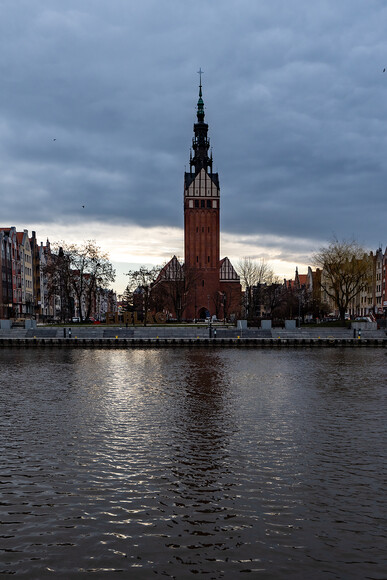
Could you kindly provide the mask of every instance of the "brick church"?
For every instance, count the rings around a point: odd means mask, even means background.
[[[184,174],[184,265],[181,265],[175,256],[161,271],[155,286],[160,284],[166,288],[172,299],[170,309],[173,315],[180,319],[201,319],[214,316],[219,319],[235,319],[240,317],[241,303],[241,286],[239,277],[228,258],[220,259],[220,209],[221,203],[218,173],[213,172],[212,152],[209,156],[210,142],[208,136],[208,125],[205,121],[204,103],[202,96],[202,86],[200,80],[197,108],[197,121],[194,125],[194,134],[190,156],[190,170]],[[176,316],[177,309],[180,315]]]

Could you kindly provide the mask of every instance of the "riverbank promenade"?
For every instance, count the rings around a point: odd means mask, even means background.
[[[40,326],[34,329],[14,328],[0,331],[0,347],[42,346],[73,347],[117,347],[121,348],[142,347],[198,346],[229,347],[247,346],[252,347],[306,346],[321,347],[343,346],[354,347],[364,346],[385,348],[387,344],[387,334],[385,329],[371,330],[358,330],[339,327],[323,327],[287,329],[282,328],[262,329],[254,328],[242,329],[235,327],[216,325],[210,327],[202,325],[182,326],[159,326],[135,327],[95,325],[91,326],[69,326],[64,327]]]

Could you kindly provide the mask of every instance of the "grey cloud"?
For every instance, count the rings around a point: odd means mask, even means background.
[[[305,237],[317,243],[335,233],[341,237],[353,234],[372,248],[385,237],[386,207],[385,199],[387,134],[387,73],[381,72],[387,64],[385,30],[387,11],[382,2],[353,0],[291,3],[277,0],[261,3],[224,1],[187,3],[175,0],[162,4],[155,0],[139,3],[90,1],[46,2],[6,1],[0,28],[0,66],[3,88],[0,98],[0,183],[3,223],[73,221],[85,219],[79,212],[80,200],[86,204],[88,219],[119,223],[182,227],[182,195],[184,166],[188,164],[197,95],[197,69],[202,65],[206,114],[216,167],[220,174],[223,230],[233,234],[273,234],[295,240]]]

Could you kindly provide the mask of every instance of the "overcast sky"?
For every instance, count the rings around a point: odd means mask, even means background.
[[[335,235],[340,239],[354,237],[369,250],[386,245],[387,201],[387,71],[387,2],[374,0],[232,0],[109,0],[0,0],[0,226],[35,229],[39,239],[78,241],[94,239],[109,252],[121,271],[131,263],[161,263],[175,254],[183,256],[183,172],[188,165],[198,93],[198,68],[203,68],[203,94],[215,169],[219,172],[222,201],[222,256],[228,255],[234,262],[241,256],[260,256],[271,262],[279,275],[289,275],[297,263],[301,272],[310,262],[312,253]]]

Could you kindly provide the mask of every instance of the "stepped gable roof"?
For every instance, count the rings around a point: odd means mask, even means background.
[[[219,263],[220,281],[235,281],[239,282],[240,278],[231,263],[227,256],[226,258],[221,259]]]
[[[162,281],[175,281],[176,279],[181,280],[184,276],[184,271],[183,267],[180,263],[175,254],[172,259],[164,265],[159,274],[155,282],[155,284]]]

